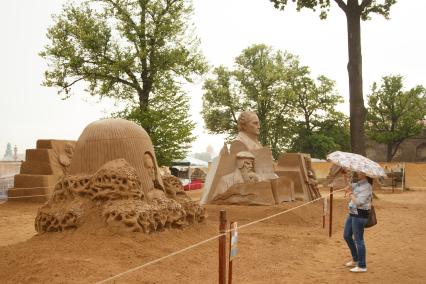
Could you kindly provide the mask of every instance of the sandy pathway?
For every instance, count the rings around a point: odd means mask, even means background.
[[[321,204],[314,204],[241,230],[239,237],[239,253],[234,266],[234,283],[426,283],[426,240],[425,236],[426,220],[426,191],[416,191],[400,194],[379,194],[380,200],[375,201],[379,224],[366,232],[368,274],[351,274],[342,264],[349,259],[349,252],[341,236],[343,223],[346,212],[346,202],[340,195],[337,199],[335,210],[335,233],[328,239],[327,231],[321,228]],[[91,226],[72,232],[31,237],[35,233],[32,226],[37,206],[29,204],[10,203],[0,205],[0,241],[7,246],[0,247],[0,278],[2,283],[93,283],[217,234],[217,218],[220,206],[207,206],[209,217],[206,223],[181,230],[172,230],[147,236],[140,234],[119,234],[107,231],[95,222]],[[118,279],[116,283],[217,283],[217,240]],[[237,220],[243,224],[297,205],[295,203],[269,207],[252,207],[226,206],[229,220]]]

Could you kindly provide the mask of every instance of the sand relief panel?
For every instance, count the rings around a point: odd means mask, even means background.
[[[27,198],[24,200],[40,200],[45,201],[51,193],[54,186],[60,177],[68,174],[75,147],[76,141],[64,140],[59,140],[41,139],[37,141],[35,149],[26,149],[26,161],[22,163],[19,174],[14,176],[14,188],[10,189],[8,193],[9,197],[19,198],[36,196],[32,198]]]
[[[39,233],[59,231],[78,228],[95,217],[100,219],[108,227],[121,230],[147,233],[173,227],[181,227],[185,225],[202,221],[206,215],[204,209],[190,199],[183,190],[181,183],[177,178],[170,175],[160,175],[151,140],[145,131],[135,123],[119,119],[106,119],[88,125],[78,140],[75,150],[75,158],[71,161],[70,174],[62,177],[56,185],[50,199],[39,209],[35,222],[35,228]],[[94,155],[104,155],[95,158]]]

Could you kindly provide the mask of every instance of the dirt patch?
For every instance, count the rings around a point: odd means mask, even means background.
[[[322,204],[318,202],[240,230],[239,235],[239,252],[234,264],[234,283],[241,283],[423,283],[426,276],[425,266],[426,244],[426,221],[424,217],[426,213],[426,191],[411,191],[400,194],[378,194],[380,199],[375,201],[378,225],[365,232],[368,272],[364,274],[351,274],[342,264],[351,257],[342,236],[342,229],[346,211],[346,202],[341,194],[336,195],[333,238],[328,238],[327,230],[322,228],[321,212]],[[229,219],[244,224],[301,204],[297,202],[274,206],[206,206],[208,215],[206,222],[182,229],[173,229],[147,235],[142,233],[115,233],[100,224],[60,233],[47,233],[35,236],[34,221],[39,204],[10,202],[0,205],[0,278],[3,283],[93,283],[183,248],[217,234],[219,209],[226,208]],[[217,283],[217,240],[203,245],[117,279],[115,283]]]

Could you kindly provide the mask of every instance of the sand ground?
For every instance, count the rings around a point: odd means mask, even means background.
[[[342,265],[351,258],[342,236],[342,229],[346,211],[346,201],[341,193],[336,195],[334,210],[334,235],[329,239],[327,229],[322,229],[322,203],[312,204],[246,228],[239,230],[239,251],[233,266],[233,283],[426,283],[426,191],[410,191],[396,194],[378,193],[380,199],[375,201],[378,225],[365,231],[368,273],[359,274],[351,273]],[[175,229],[149,235],[138,233],[117,233],[108,230],[96,219],[76,231],[36,235],[33,224],[39,204],[15,202],[0,204],[0,283],[93,283],[117,274],[215,235],[218,229],[218,211],[223,208],[227,210],[228,220],[237,221],[242,224],[267,216],[298,205],[303,202],[289,203],[277,206],[261,207],[225,206],[207,206],[208,217],[205,223],[182,229]],[[218,265],[217,239],[198,247],[118,278],[113,283],[217,283]],[[197,198],[197,193],[192,193],[193,198]]]

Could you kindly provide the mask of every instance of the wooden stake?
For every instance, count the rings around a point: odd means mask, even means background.
[[[322,219],[323,223],[322,227],[324,230],[325,226],[325,215],[323,215]]]
[[[226,284],[226,235],[224,235],[219,237],[219,284]],[[226,211],[224,210],[220,210],[219,227],[219,232],[220,234],[224,234],[226,230],[227,221],[226,218]]]

